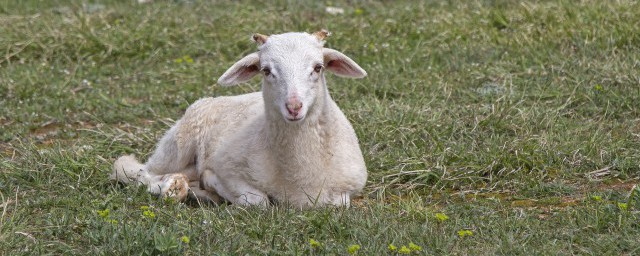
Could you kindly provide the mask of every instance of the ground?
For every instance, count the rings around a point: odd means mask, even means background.
[[[0,2],[0,152],[0,254],[123,254],[200,255],[204,254],[345,255],[417,254],[472,255],[559,254],[636,255],[640,251],[640,140],[640,4],[636,1],[517,1],[511,0],[449,1],[243,1],[157,0],[142,4],[137,1],[49,1],[27,0]],[[132,153],[145,160],[163,133],[197,98],[245,93],[259,90],[259,80],[235,87],[221,87],[214,82],[234,62],[257,48],[249,39],[253,33],[313,32],[325,28],[333,32],[326,45],[341,51],[359,63],[370,76],[356,81],[328,75],[331,94],[356,129],[369,171],[369,182],[351,208],[330,208],[301,211],[280,205],[264,209],[178,203],[148,195],[143,187],[117,185],[108,180],[112,162],[120,155]]]

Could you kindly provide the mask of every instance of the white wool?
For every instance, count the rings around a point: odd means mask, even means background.
[[[247,205],[268,205],[269,198],[298,207],[333,205],[349,205],[351,197],[362,190],[367,178],[366,168],[356,135],[350,123],[330,96],[325,83],[324,71],[330,71],[340,76],[359,78],[366,76],[366,72],[345,55],[337,51],[323,47],[323,38],[308,33],[287,33],[270,36],[254,36],[254,40],[260,44],[258,52],[250,54],[236,63],[219,78],[219,84],[232,85],[247,81],[257,74],[263,73],[262,92],[226,97],[207,98],[199,100],[189,107],[184,115],[161,139],[154,153],[144,165],[137,162],[133,156],[123,156],[115,162],[112,179],[127,183],[134,181],[147,186],[152,193],[184,199],[183,189],[198,198],[219,202],[221,198],[234,204]]]

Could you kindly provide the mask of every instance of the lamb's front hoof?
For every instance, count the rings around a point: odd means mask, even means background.
[[[168,198],[172,198],[178,201],[184,201],[188,195],[189,189],[189,185],[188,178],[183,174],[167,174],[161,178],[162,183],[162,187],[160,195],[162,197]]]

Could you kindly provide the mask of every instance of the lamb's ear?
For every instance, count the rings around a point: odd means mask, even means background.
[[[328,48],[323,48],[324,62],[325,68],[339,76],[343,77],[358,78],[362,78],[367,75],[366,71],[361,68],[358,64],[342,53],[338,51]]]
[[[226,86],[235,85],[250,80],[254,76],[259,73],[259,57],[258,52],[256,52],[246,56],[237,62],[228,69],[218,80],[218,84]]]

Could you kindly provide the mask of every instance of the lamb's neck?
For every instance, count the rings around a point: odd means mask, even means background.
[[[332,109],[335,105],[328,97],[325,103],[320,106],[316,105],[318,113],[310,115],[299,123],[286,122],[281,116],[272,118],[267,123],[267,141],[274,154],[277,154],[277,158],[286,159],[289,161],[297,159],[303,162],[295,161],[303,165],[306,160],[298,158],[305,158],[312,155],[327,151],[327,139],[330,137],[333,120]]]
[[[306,143],[304,144],[319,142],[319,136],[323,136],[327,129],[327,124],[330,123],[330,116],[327,115],[326,111],[322,111],[317,115],[308,117],[298,122],[286,122],[282,116],[276,117],[276,120],[272,119],[268,121],[267,134],[268,134],[270,143],[275,144],[272,146],[287,144]]]

